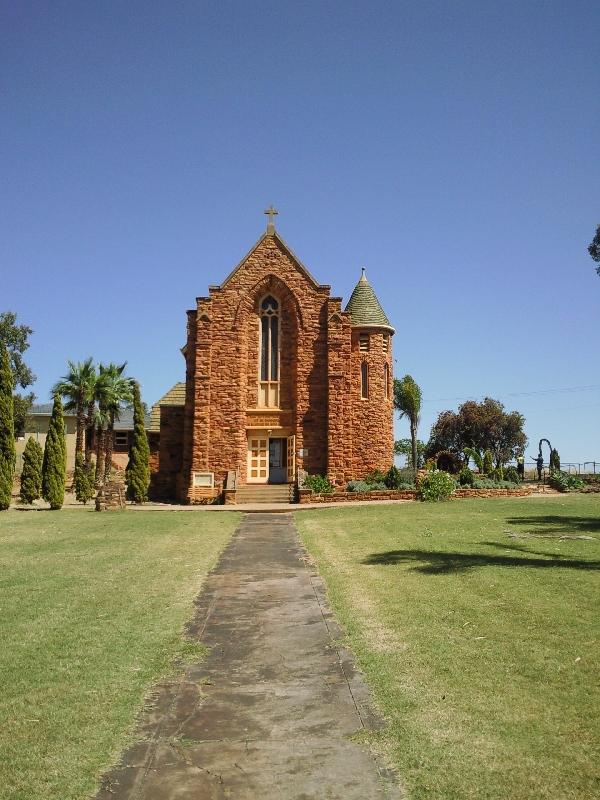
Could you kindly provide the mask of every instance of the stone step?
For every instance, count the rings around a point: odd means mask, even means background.
[[[257,503],[263,504],[274,503],[290,503],[290,485],[283,484],[281,485],[255,485],[257,486],[246,485],[238,488],[236,492],[236,504],[242,503],[246,504]]]

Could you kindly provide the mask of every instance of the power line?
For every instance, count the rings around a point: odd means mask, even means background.
[[[577,386],[573,387],[553,388],[523,392],[517,392],[501,393],[496,396],[500,397],[521,397],[547,395],[563,393],[568,393],[580,391],[600,390],[600,384],[595,385]],[[433,399],[423,399],[423,402],[447,402],[476,399],[485,395],[478,395],[475,397],[453,397]],[[490,396],[488,393],[485,396]]]

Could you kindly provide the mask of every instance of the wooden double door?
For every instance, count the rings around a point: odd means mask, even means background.
[[[265,483],[278,484],[293,482],[295,477],[295,436],[271,436],[262,432],[252,433],[248,434],[248,483]]]

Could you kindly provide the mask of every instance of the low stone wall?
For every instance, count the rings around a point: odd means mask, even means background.
[[[471,497],[502,497],[513,496],[518,497],[531,495],[534,490],[532,486],[524,486],[513,488],[463,488],[455,490],[454,497],[458,498]]]
[[[313,494],[310,490],[300,489],[298,493],[298,501],[300,504],[329,503],[340,503],[356,501],[400,500],[414,500],[416,496],[415,490],[384,490],[368,492],[336,492],[329,494]]]
[[[417,495],[416,490],[383,490],[368,492],[336,492],[329,494],[313,494],[309,489],[300,489],[298,493],[298,503],[303,504],[338,503],[357,501],[402,500],[415,500]],[[483,497],[488,498],[514,496],[527,496],[533,493],[533,486],[524,486],[515,488],[480,489],[466,488],[457,489],[453,496],[457,498],[476,497]]]

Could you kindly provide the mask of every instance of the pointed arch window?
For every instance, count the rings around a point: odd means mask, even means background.
[[[262,299],[259,307],[260,329],[259,379],[259,407],[278,407],[279,403],[280,346],[280,317],[279,302],[271,294]]]

